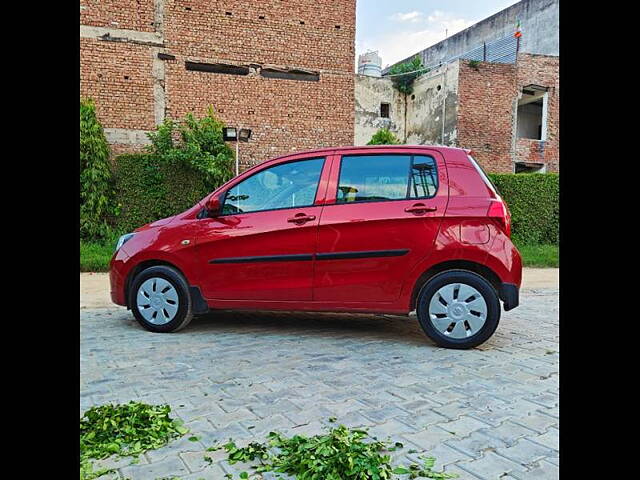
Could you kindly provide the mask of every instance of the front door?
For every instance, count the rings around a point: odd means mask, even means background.
[[[308,158],[264,168],[233,186],[223,194],[222,216],[202,220],[198,242],[199,256],[203,265],[203,294],[207,299],[292,301],[312,300],[313,258],[316,246],[318,225],[322,207],[315,204],[325,158]]]
[[[372,153],[354,150],[354,154],[344,153],[333,162],[340,167],[333,169],[320,222],[314,280],[314,301],[347,304],[355,302],[392,302],[398,300],[405,276],[415,264],[431,252],[448,201],[448,187],[444,161],[438,152],[421,150],[414,153]]]

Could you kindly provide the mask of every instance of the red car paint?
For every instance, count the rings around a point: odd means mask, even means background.
[[[127,306],[128,290],[133,276],[147,265],[160,264],[172,265],[184,275],[190,286],[197,286],[210,309],[249,309],[372,312],[406,314],[415,308],[416,289],[427,273],[447,265],[482,269],[498,289],[500,283],[520,287],[522,266],[520,254],[510,240],[510,221],[508,209],[492,186],[485,181],[464,149],[429,146],[370,146],[329,148],[283,156],[257,165],[217,189],[211,196],[222,199],[228,189],[263,169],[294,160],[325,158],[313,206],[226,215],[213,218],[197,218],[209,196],[184,213],[143,226],[114,254],[110,266],[111,295],[114,303]],[[429,155],[436,160],[439,186],[433,198],[335,203],[342,156],[354,154],[404,154]],[[304,256],[303,261],[268,261],[272,256]],[[233,263],[236,257],[259,257],[262,261]],[[368,256],[368,252],[388,252],[389,256]],[[295,222],[296,215],[304,217],[305,222]]]

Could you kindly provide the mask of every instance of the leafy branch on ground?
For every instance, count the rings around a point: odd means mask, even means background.
[[[257,474],[264,472],[276,472],[294,476],[299,480],[383,480],[396,478],[395,475],[407,475],[409,479],[424,478],[441,479],[456,478],[456,474],[432,471],[436,460],[432,457],[420,456],[421,464],[414,462],[407,466],[392,466],[389,453],[404,447],[399,441],[393,444],[370,437],[366,429],[352,429],[342,425],[329,429],[327,433],[309,437],[302,435],[288,437],[276,432],[269,432],[267,444],[253,442],[244,447],[239,447],[231,440],[224,445],[211,447],[209,451],[223,449],[227,452],[229,464],[241,462],[259,462],[253,467],[255,474],[244,472],[239,474],[239,479],[257,478]]]
[[[298,480],[390,480],[399,475],[408,475],[408,479],[427,478],[443,480],[457,477],[456,473],[434,472],[435,458],[422,455],[418,457],[422,463],[413,462],[407,466],[392,466],[390,453],[405,447],[401,442],[380,441],[369,435],[367,429],[352,429],[340,424],[338,427],[327,428],[327,433],[312,436],[296,435],[289,437],[277,432],[270,432],[266,443],[251,442],[246,447],[238,447],[231,438],[226,444],[209,447],[207,451],[226,450],[229,464],[255,462],[252,474],[244,471],[239,474],[239,479],[261,478],[261,472],[276,472],[293,476]],[[93,407],[86,411],[80,421],[80,480],[91,480],[109,473],[115,473],[114,467],[95,470],[92,460],[99,460],[113,456],[137,456],[148,450],[160,448],[189,431],[181,422],[170,417],[171,407],[167,405],[151,405],[132,401],[127,404],[110,404]],[[196,442],[199,437],[193,436],[188,439]],[[204,459],[212,464],[211,458],[205,455]],[[234,478],[230,473],[225,478]]]
[[[91,460],[98,460],[113,456],[131,456],[136,457],[147,450],[156,449],[165,445],[170,441],[183,435],[189,431],[183,426],[181,421],[173,419],[169,416],[172,408],[168,405],[151,405],[132,401],[126,404],[110,404],[89,408],[80,420],[80,480],[90,480],[113,470],[106,469],[94,471]]]

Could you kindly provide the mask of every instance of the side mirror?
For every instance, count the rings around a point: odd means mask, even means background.
[[[216,196],[212,196],[205,202],[205,207],[207,210],[209,217],[215,217],[220,214],[221,206],[220,199]]]

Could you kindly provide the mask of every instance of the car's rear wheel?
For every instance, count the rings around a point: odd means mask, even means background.
[[[475,273],[463,270],[450,270],[435,275],[420,290],[417,300],[417,312],[419,323],[429,338],[442,347],[458,349],[466,349],[480,345],[493,335],[498,325],[500,317],[500,306],[498,294],[494,288],[486,279]]]
[[[131,309],[137,321],[147,330],[164,333],[177,331],[185,327],[191,320],[193,316],[191,299],[189,294],[187,282],[179,272],[170,267],[162,265],[148,268],[139,273],[132,283],[130,301]]]

